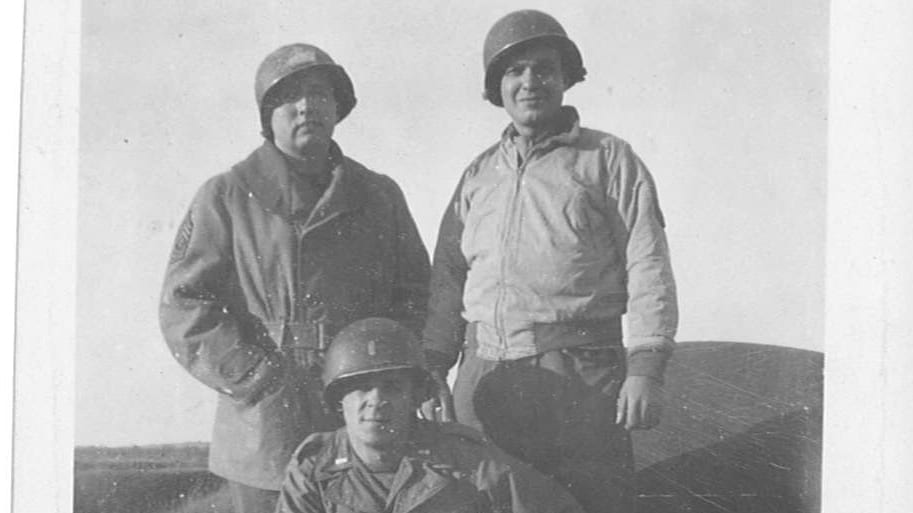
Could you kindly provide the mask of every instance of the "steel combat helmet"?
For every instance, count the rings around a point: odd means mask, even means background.
[[[483,58],[485,71],[484,88],[484,98],[496,106],[503,106],[500,90],[501,79],[503,75],[507,55],[534,42],[540,42],[554,47],[561,55],[561,64],[568,88],[584,79],[586,73],[579,50],[556,19],[546,13],[535,10],[521,10],[507,14],[496,22],[489,31],[484,43]]]
[[[368,318],[354,322],[339,332],[333,340],[325,356],[325,363],[322,377],[324,385],[324,399],[329,406],[341,400],[346,383],[356,378],[374,374],[405,370],[414,373],[417,383],[426,386],[425,394],[431,394],[431,378],[425,368],[424,356],[417,338],[411,331],[393,320],[382,318]]]
[[[279,83],[297,73],[318,69],[326,69],[330,74],[337,106],[337,122],[345,118],[351,111],[356,103],[353,84],[344,69],[333,61],[327,53],[312,44],[294,43],[279,48],[268,55],[259,66],[255,78],[255,93],[263,135],[268,138],[272,139],[271,120],[272,109],[276,106],[271,103],[271,95]]]

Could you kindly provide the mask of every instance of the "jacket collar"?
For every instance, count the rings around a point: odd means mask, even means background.
[[[439,461],[433,449],[436,436],[436,426],[431,423],[420,421],[416,425],[415,438],[399,465],[388,496],[388,502],[385,509],[397,513],[408,513],[433,498],[453,482],[455,470],[449,463]],[[330,481],[326,488],[327,499],[335,503],[347,505],[359,511],[367,511],[371,509],[371,503],[352,491],[346,475],[354,466],[353,458],[357,457],[352,449],[344,427],[336,431],[331,446],[327,448],[319,458],[315,470],[315,478],[319,481]]]
[[[529,150],[547,151],[555,147],[573,145],[580,137],[580,123],[578,111],[572,106],[562,106],[553,125],[549,129],[546,135],[533,145]],[[503,148],[510,151],[516,150],[515,138],[520,136],[511,122],[502,132],[501,143]]]
[[[285,218],[291,218],[297,213],[293,211],[293,206],[301,203],[298,199],[298,191],[285,158],[279,149],[271,141],[264,141],[263,145],[256,150],[246,159],[236,166],[235,171],[242,185],[261,205],[265,210],[275,213]],[[368,193],[337,144],[333,142],[330,147],[329,158],[331,165],[331,180],[329,185],[307,219],[306,227],[310,228],[323,223],[339,214],[359,208],[364,202],[364,198]]]
[[[345,428],[344,426],[334,432],[330,442],[318,458],[315,467],[315,475],[318,480],[329,478],[352,468],[355,456]],[[428,462],[435,466],[439,465],[434,463],[433,450],[437,426],[430,422],[418,420],[415,426],[415,438],[407,450],[403,460],[411,462]]]
[[[315,463],[314,474],[316,480],[321,481],[337,476],[339,473],[344,472],[352,468],[353,464],[351,447],[349,443],[345,427],[341,427],[334,432],[330,443],[319,455]]]

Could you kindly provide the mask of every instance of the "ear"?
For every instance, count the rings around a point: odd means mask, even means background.
[[[563,92],[565,92],[573,85],[571,79],[566,71],[564,66],[562,60],[559,60],[559,68],[561,73],[563,84]]]

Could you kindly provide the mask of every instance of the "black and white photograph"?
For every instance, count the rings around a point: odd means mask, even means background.
[[[25,3],[20,116],[13,433],[13,511],[72,511],[78,513],[333,513],[340,512],[787,513],[906,510],[913,439],[901,432],[912,412],[908,402],[913,273],[910,269],[910,147],[897,136],[912,136],[910,62],[912,9],[899,5],[867,9],[845,1],[761,2],[747,0],[404,2],[329,0],[294,2],[85,0],[74,4],[46,1]]]

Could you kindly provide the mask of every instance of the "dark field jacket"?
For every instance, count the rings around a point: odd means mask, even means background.
[[[561,486],[482,439],[481,434],[467,427],[455,423],[436,424],[419,421],[414,441],[398,467],[384,509],[379,508],[371,493],[353,473],[366,471],[355,467],[356,457],[344,428],[328,433],[319,433],[308,438],[295,453],[289,465],[287,476],[280,493],[277,512],[286,513],[582,513],[582,509]]]
[[[174,356],[194,377],[220,393],[210,454],[211,471],[226,478],[260,488],[278,489],[290,454],[307,434],[339,425],[320,402],[320,351],[337,331],[349,323],[365,317],[389,317],[419,331],[425,315],[429,260],[399,187],[389,178],[371,171],[343,155],[335,143],[331,149],[332,179],[311,213],[294,209],[302,203],[282,154],[271,142],[267,142],[228,172],[211,178],[199,190],[180,228],[167,269],[160,307],[161,329]]]

